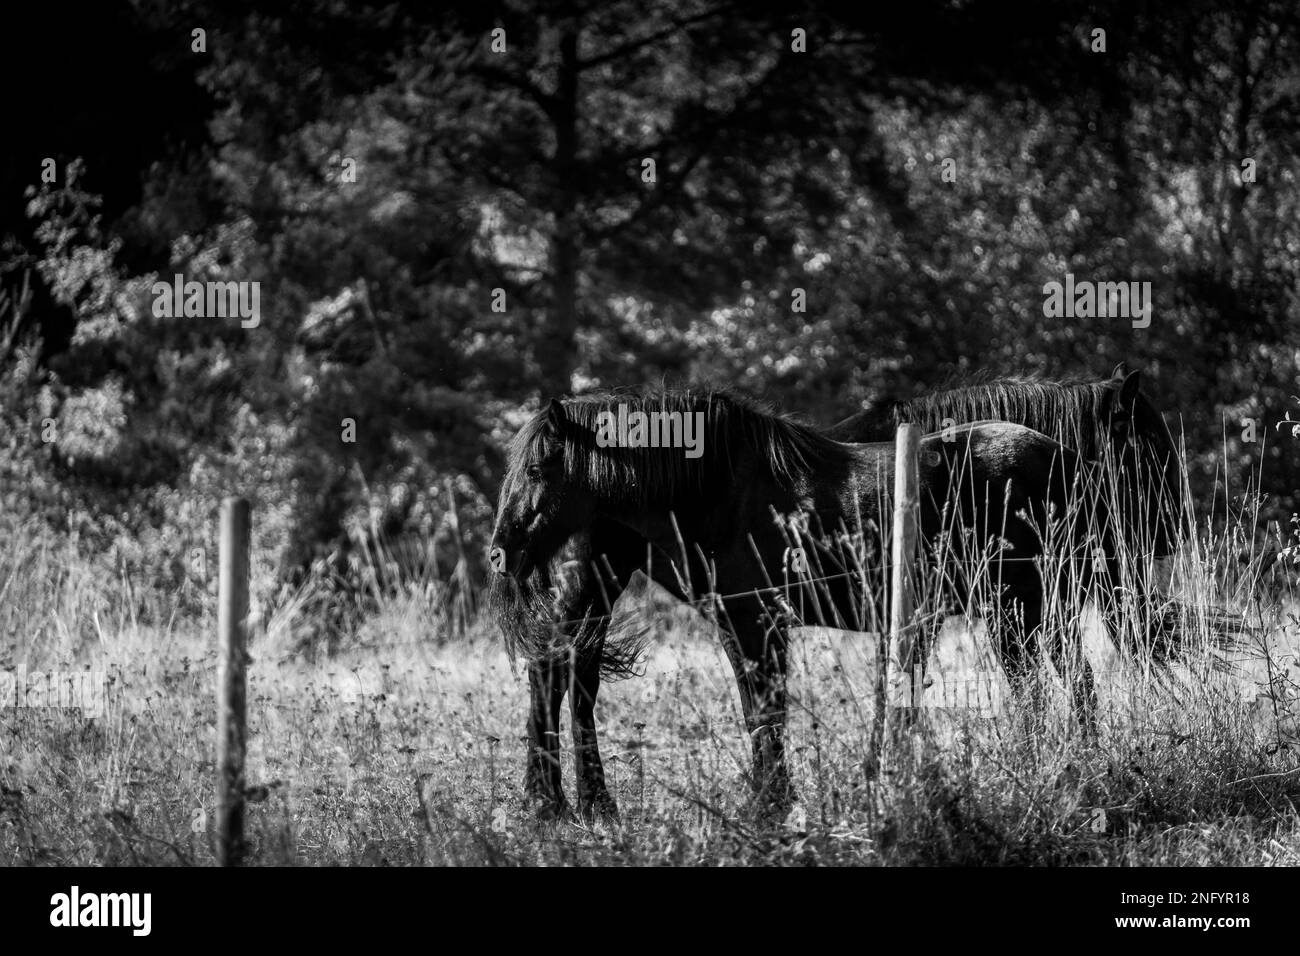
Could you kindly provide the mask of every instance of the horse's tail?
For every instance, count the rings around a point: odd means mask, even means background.
[[[614,622],[610,616],[606,618],[606,632],[601,660],[601,678],[606,681],[617,681],[644,674],[644,661],[645,655],[652,642],[654,628],[651,621],[639,615],[623,615],[621,620]]]

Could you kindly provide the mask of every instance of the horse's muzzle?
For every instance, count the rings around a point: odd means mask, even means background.
[[[531,571],[534,565],[525,548],[507,549],[498,544],[493,544],[488,553],[488,566],[493,573],[508,576],[518,580],[523,580]]]

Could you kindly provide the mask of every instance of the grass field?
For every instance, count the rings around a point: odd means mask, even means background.
[[[1237,654],[1226,673],[1192,659],[1171,683],[1119,665],[1092,629],[1087,653],[1101,672],[1102,734],[1094,745],[1070,731],[1061,685],[1044,671],[1050,706],[1036,723],[1019,707],[964,709],[926,707],[920,727],[902,737],[881,775],[863,774],[875,646],[868,635],[806,629],[796,645],[790,754],[801,802],[783,823],[762,823],[747,807],[748,748],[728,667],[709,629],[683,608],[659,614],[658,636],[642,677],[605,687],[598,710],[607,774],[623,815],[619,825],[536,824],[520,793],[526,689],[486,623],[463,640],[442,642],[419,596],[391,601],[358,635],[358,644],[332,658],[289,653],[290,604],[253,643],[249,690],[250,857],[254,864],[1168,864],[1299,864],[1295,622],[1277,609],[1253,646]],[[213,860],[214,630],[210,620],[143,626],[123,609],[120,590],[71,573],[54,551],[35,555],[14,545],[0,576],[6,590],[4,669],[63,673],[94,667],[109,683],[104,715],[89,721],[77,710],[39,706],[0,709],[0,864],[210,864]],[[968,674],[981,653],[978,636],[952,618],[932,659],[931,674]]]

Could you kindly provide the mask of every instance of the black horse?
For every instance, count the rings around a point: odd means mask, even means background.
[[[608,518],[596,518],[590,527],[576,532],[550,561],[541,561],[524,577],[493,575],[489,593],[511,653],[526,658],[530,689],[525,790],[543,816],[566,816],[569,812],[561,781],[559,718],[566,690],[573,689],[570,698],[579,813],[585,818],[616,816],[616,807],[605,786],[593,711],[601,679],[629,675],[644,633],[625,623],[625,633],[609,635],[610,609],[636,570],[642,570],[671,592],[678,586],[667,560],[650,561],[653,551],[641,536]],[[900,423],[914,422],[931,431],[984,418],[1020,423],[1052,437],[1091,460],[1117,456],[1123,464],[1119,486],[1131,498],[1140,496],[1138,532],[1156,558],[1172,554],[1182,489],[1175,446],[1162,416],[1139,389],[1140,372],[1129,373],[1121,364],[1107,380],[1057,383],[1035,379],[1001,379],[935,392],[910,401],[889,402],[853,415],[825,431],[828,437],[844,442],[889,441]],[[1148,590],[1144,578],[1129,576],[1128,583],[1140,595]]]
[[[893,479],[893,442],[849,445],[725,393],[666,392],[641,396],[611,395],[554,402],[527,423],[513,442],[492,544],[500,572],[517,583],[548,563],[577,533],[590,530],[601,520],[623,525],[648,544],[669,572],[655,577],[680,598],[708,594],[735,674],[754,751],[754,786],[770,804],[784,806],[791,794],[783,753],[787,630],[806,622],[792,611],[790,587],[773,586],[771,572],[786,565],[792,543],[819,542],[813,553],[832,552],[835,539],[856,541],[865,559],[885,553],[880,537]],[[1085,476],[1078,454],[1040,433],[1007,422],[983,422],[928,436],[921,442],[921,531],[931,550],[965,551],[968,536],[1001,542],[989,556],[1004,621],[1017,623],[1018,633],[1000,645],[1010,673],[1024,671],[1024,655],[1037,648],[1045,590],[1037,559],[1044,557],[1044,532],[1060,516],[1073,515],[1061,538],[1067,546],[1058,568],[1084,587],[1114,571],[1110,557],[1100,561],[1090,530],[1110,527],[1100,495],[1085,495],[1089,508],[1079,509],[1079,483]],[[607,425],[620,406],[626,415],[699,416],[705,454],[692,459],[673,447],[627,447],[626,435],[611,443]],[[822,624],[858,621],[869,574],[822,574],[811,589],[796,581],[795,592],[810,592]],[[1083,719],[1091,690],[1083,683],[1074,690]],[[959,575],[947,578],[961,604],[969,597]],[[1054,638],[1047,643],[1054,654],[1065,645]]]

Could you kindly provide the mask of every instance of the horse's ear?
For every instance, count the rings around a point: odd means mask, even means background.
[[[1126,418],[1131,418],[1135,407],[1141,384],[1141,370],[1136,370],[1125,375],[1114,397],[1114,412]]]
[[[1112,379],[1124,379],[1129,375],[1126,362],[1122,361],[1116,365],[1112,373]]]
[[[547,428],[558,434],[562,429],[566,421],[566,414],[562,403],[559,399],[552,398],[547,409]]]

